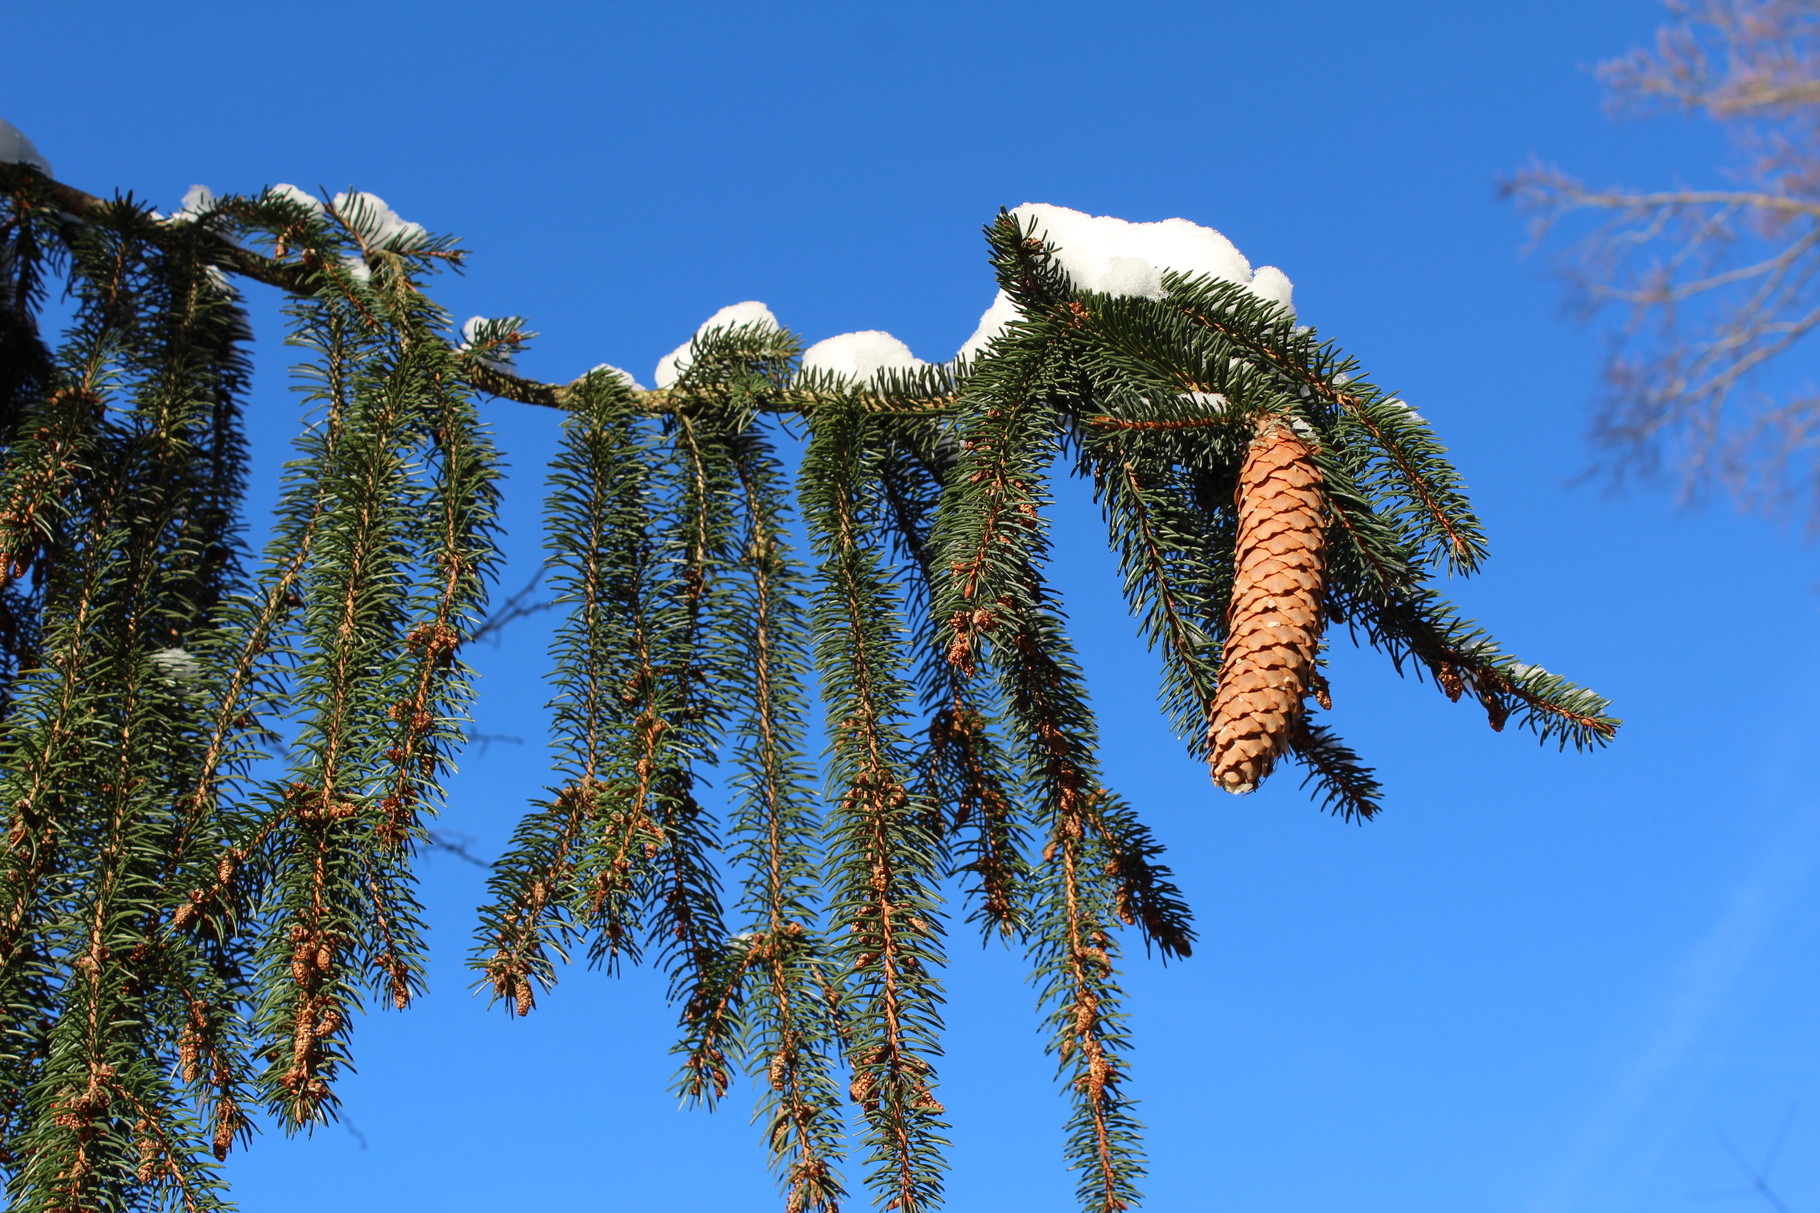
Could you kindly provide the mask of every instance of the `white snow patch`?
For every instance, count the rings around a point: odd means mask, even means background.
[[[1509,674],[1521,679],[1527,679],[1538,676],[1545,676],[1548,672],[1542,666],[1525,663],[1513,663],[1507,667]]]
[[[1184,401],[1204,406],[1210,413],[1224,412],[1230,405],[1230,401],[1224,394],[1218,393],[1196,391],[1182,394],[1179,398]]]
[[[514,373],[512,353],[510,347],[500,345],[478,359],[482,364],[496,370],[507,373]],[[457,346],[458,351],[465,351],[473,348],[482,327],[489,322],[489,318],[480,315],[476,315],[469,318],[461,328],[462,342]]]
[[[150,654],[150,661],[159,675],[173,681],[189,681],[197,677],[200,671],[198,660],[184,648],[175,647],[158,650]]]
[[[1001,333],[1007,325],[1019,315],[1018,309],[1006,292],[1000,289],[989,307],[982,315],[974,333],[961,347],[957,356],[961,359],[971,359],[977,357],[992,339]]]
[[[698,327],[694,336],[698,338],[717,328],[756,325],[764,329],[774,330],[781,327],[772,312],[764,303],[757,301],[746,301],[722,308]],[[654,373],[654,380],[659,389],[671,387],[690,364],[689,352],[692,342],[685,342],[659,361]]]
[[[342,264],[347,271],[362,284],[369,283],[371,275],[371,270],[364,258],[351,254],[341,256]]]
[[[23,163],[35,167],[47,177],[54,176],[50,164],[38,150],[30,138],[4,119],[0,119],[0,163]]]
[[[1010,212],[1038,237],[1056,247],[1055,259],[1077,288],[1126,297],[1164,298],[1163,272],[1208,276],[1245,285],[1259,298],[1293,310],[1291,280],[1273,265],[1254,269],[1240,251],[1219,232],[1179,217],[1139,224],[1110,216],[1094,216],[1052,204],[1024,203]],[[1019,313],[1010,298],[1001,289],[956,357],[972,359]]]
[[[654,370],[654,381],[658,389],[667,389],[675,383],[687,366],[687,344],[667,355],[658,362]]]
[[[1283,271],[1273,266],[1262,266],[1255,270],[1249,285],[1252,293],[1267,301],[1277,303],[1293,311],[1292,297],[1293,284]]]
[[[1250,261],[1220,232],[1177,217],[1149,223],[1135,223],[1110,216],[1091,216],[1068,208],[1047,204],[1025,203],[1010,212],[1041,238],[1056,246],[1056,259],[1077,288],[1116,295],[1162,299],[1162,272],[1169,270],[1188,275],[1202,275],[1246,285],[1259,297],[1288,306],[1292,290],[1290,279],[1275,267],[1262,267],[1254,274]]]
[[[293,202],[309,210],[315,216],[319,218],[324,214],[324,207],[320,200],[313,195],[298,187],[287,183],[280,183],[269,187],[265,193],[269,196],[283,198]]]
[[[871,330],[837,335],[820,341],[804,352],[801,362],[801,370],[829,372],[846,379],[868,381],[884,370],[908,371],[928,364],[914,356],[906,343],[886,332]]]
[[[175,224],[186,224],[204,216],[214,209],[216,199],[211,189],[205,185],[193,184],[184,195],[180,209],[170,216],[168,222]]]
[[[591,368],[588,374],[604,373],[620,380],[632,388],[639,391],[649,391],[628,372],[616,366],[609,364],[603,363]]]
[[[365,245],[371,248],[406,250],[416,247],[427,239],[427,231],[419,224],[402,220],[383,200],[374,194],[356,191],[336,194],[333,200],[334,209],[353,229]]]
[[[1412,419],[1419,421],[1423,419],[1420,413],[1400,398],[1391,398],[1382,402],[1385,406],[1393,408],[1403,413]]]

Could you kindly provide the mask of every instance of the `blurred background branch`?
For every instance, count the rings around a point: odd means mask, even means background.
[[[1506,182],[1503,190],[1531,215],[1535,239],[1568,242],[1560,264],[1576,307],[1585,319],[1614,308],[1619,316],[1593,430],[1603,470],[1618,482],[1634,476],[1668,479],[1686,501],[1717,490],[1751,509],[1802,516],[1810,530],[1820,523],[1820,391],[1799,349],[1820,321],[1820,4],[1815,0],[1703,0],[1669,4],[1671,19],[1650,44],[1600,67],[1610,114],[1623,119],[1679,113],[1721,124],[1732,153],[1713,186],[1651,190],[1598,189],[1553,167],[1537,163]]]

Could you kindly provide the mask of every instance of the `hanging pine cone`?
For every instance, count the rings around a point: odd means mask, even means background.
[[[1208,727],[1208,751],[1213,781],[1232,793],[1250,793],[1270,772],[1300,720],[1322,628],[1321,600],[1325,573],[1322,479],[1307,443],[1285,422],[1272,418],[1261,423],[1242,468],[1236,497],[1239,519],[1233,592],[1228,611],[1229,631]]]

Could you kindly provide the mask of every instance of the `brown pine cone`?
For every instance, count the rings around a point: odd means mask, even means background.
[[[1322,480],[1308,444],[1285,422],[1274,418],[1263,421],[1249,448],[1237,490],[1239,526],[1235,552],[1235,580],[1228,615],[1229,631],[1206,736],[1213,782],[1229,791],[1243,794],[1255,789],[1285,750],[1301,717],[1323,624],[1321,604],[1325,573]]]

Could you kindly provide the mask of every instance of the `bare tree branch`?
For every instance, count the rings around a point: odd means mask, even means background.
[[[1610,92],[1608,108],[1617,117],[1688,111],[1723,125],[1736,159],[1720,173],[1737,183],[1729,188],[1595,189],[1552,167],[1536,164],[1505,183],[1504,191],[1532,216],[1538,242],[1578,224],[1561,271],[1583,316],[1614,306],[1622,311],[1606,370],[1606,393],[1594,417],[1593,435],[1612,478],[1668,476],[1686,499],[1717,489],[1750,508],[1803,511],[1810,526],[1820,526],[1820,390],[1788,355],[1820,325],[1820,7],[1816,0],[1670,0],[1671,20],[1650,44],[1604,65],[1600,73]]]
[[[452,831],[429,830],[427,840],[429,847],[433,850],[451,854],[472,865],[484,869],[491,869],[491,863],[475,855],[468,849],[476,840],[470,836]]]
[[[552,609],[555,605],[554,598],[532,599],[549,567],[548,561],[540,565],[525,585],[509,597],[476,626],[465,642],[471,644],[487,639],[497,648],[504,629],[512,623]]]

